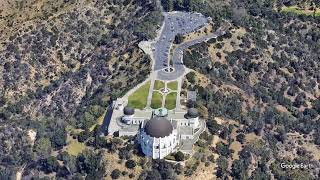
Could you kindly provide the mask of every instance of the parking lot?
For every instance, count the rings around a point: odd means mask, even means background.
[[[169,61],[168,60],[169,53],[171,45],[174,40],[175,36],[179,33],[184,35],[190,33],[203,26],[208,22],[207,18],[202,15],[198,13],[197,13],[174,12],[176,13],[164,13],[165,18],[164,21],[164,26],[159,39],[154,45],[153,43],[153,47],[155,62],[154,71],[159,70],[164,68],[167,67]]]
[[[177,46],[173,52],[172,57],[169,56],[170,49],[175,37],[179,33],[183,35],[188,34],[198,29],[203,26],[205,26],[209,19],[198,13],[194,13],[176,12],[174,13],[164,13],[165,18],[164,23],[165,23],[159,38],[153,45],[152,48],[155,61],[154,71],[158,71],[157,75],[157,79],[166,80],[174,80],[183,75],[185,71],[182,58],[183,58],[183,51],[190,46],[210,39],[214,37],[220,36],[222,32],[218,32],[205,36],[183,43]],[[162,70],[168,67],[169,63],[169,58],[172,58],[174,72],[159,71],[157,70]]]

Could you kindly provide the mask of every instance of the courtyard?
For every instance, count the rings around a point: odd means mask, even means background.
[[[168,110],[172,110],[176,108],[176,101],[178,93],[178,83],[177,81],[173,81],[169,82],[160,80],[154,80],[153,83],[149,81],[144,84],[130,95],[128,98],[128,106],[132,107],[136,109],[143,109],[147,108],[156,109],[163,107],[167,108]],[[151,100],[148,104],[148,96],[151,96]]]

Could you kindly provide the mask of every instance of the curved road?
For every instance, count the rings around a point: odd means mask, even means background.
[[[207,41],[212,38],[215,38],[224,34],[224,32],[222,31],[216,31],[218,32],[205,36],[201,37],[197,39],[192,40],[181,44],[174,50],[172,58],[174,71],[172,72],[167,72],[163,70],[158,71],[157,74],[157,78],[161,80],[166,80],[170,81],[171,80],[175,80],[184,74],[185,70],[185,67],[183,63],[183,50],[191,46],[199,43],[205,41]]]

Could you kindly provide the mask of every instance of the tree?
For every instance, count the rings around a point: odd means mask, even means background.
[[[37,154],[40,158],[45,158],[49,156],[51,152],[52,146],[51,148],[51,143],[49,138],[42,137],[35,141],[34,149]]]
[[[232,171],[231,169],[232,174],[231,172],[233,178],[236,179],[246,179],[248,178],[247,175],[245,167],[246,167],[243,161],[241,160],[235,160],[232,165]]]
[[[221,142],[220,141],[217,145],[216,149],[217,149],[218,154],[226,157],[229,157],[230,153],[231,153],[228,146]]]
[[[130,169],[134,169],[136,165],[136,162],[133,160],[128,160],[128,162],[127,160],[125,164],[126,166],[126,167]]]
[[[78,168],[77,170],[77,157],[70,155],[69,155],[64,158],[63,159],[64,164],[71,173],[73,173],[77,172]]]
[[[223,176],[224,178],[227,174],[228,162],[226,158],[222,156],[220,156],[217,161],[218,168],[217,169],[217,177],[224,179]]]
[[[314,108],[318,113],[319,115],[320,113],[320,99],[317,99],[315,102],[313,108],[314,106]]]
[[[161,174],[160,174],[158,170],[156,170],[152,169],[152,170],[147,172],[145,179],[148,180],[162,180]]]
[[[194,84],[196,81],[196,74],[193,72],[191,72],[187,74],[186,77],[188,81],[192,84]]]
[[[175,0],[174,7],[175,10],[182,11],[185,9],[184,4],[183,5],[184,1],[182,0]]]
[[[161,3],[164,9],[164,10],[168,12],[173,10],[173,0],[161,0]]]
[[[102,179],[103,175],[104,177],[105,169],[105,163],[101,154],[102,153],[95,153],[94,151],[90,150],[85,150],[84,152],[80,154],[77,158],[77,162],[78,170],[82,174],[87,175],[87,178],[96,179]]]
[[[245,136],[242,132],[240,135],[239,133],[236,137],[237,141],[241,143],[242,144],[243,144],[245,140]]]
[[[221,127],[222,126],[218,124],[216,120],[212,119],[210,120],[209,120],[206,122],[208,129],[210,133],[215,135],[218,134],[219,130],[220,132]]]
[[[89,129],[95,122],[95,116],[93,115],[89,112],[85,112],[84,115],[84,119],[81,121],[83,122],[81,128],[85,129]]]
[[[2,180],[9,179],[15,179],[15,173],[9,168],[2,168],[0,165],[0,179],[4,179]]]
[[[89,130],[87,129],[84,131],[80,132],[78,136],[77,137],[78,141],[80,142],[84,142],[85,141],[89,138],[90,134]]]
[[[112,179],[118,179],[120,177],[121,173],[122,172],[118,169],[114,169],[111,174]]]
[[[179,33],[175,36],[174,41],[175,44],[179,44],[183,42],[184,38],[184,37]]]
[[[59,149],[66,145],[67,134],[64,128],[58,128],[55,132],[54,130],[53,136],[51,138],[51,142],[52,146],[56,148],[57,149]]]
[[[305,116],[308,115],[313,119],[317,117],[317,113],[318,114],[316,110],[308,108],[306,108],[303,112],[303,113]]]
[[[41,160],[41,169],[46,173],[58,172],[57,171],[59,167],[59,164],[56,157],[52,156],[48,157],[47,159]]]
[[[183,161],[184,159],[184,154],[180,151],[177,152],[177,154],[176,152],[174,156],[176,161]]]

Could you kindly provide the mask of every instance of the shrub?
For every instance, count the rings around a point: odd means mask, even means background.
[[[191,72],[187,74],[186,77],[189,82],[193,84],[196,82],[196,76],[194,72]]]
[[[120,177],[121,173],[122,172],[118,169],[114,169],[111,174],[111,178],[114,179],[118,179]]]
[[[184,154],[180,151],[178,151],[174,156],[176,161],[183,161],[184,159]]]
[[[128,162],[127,160],[125,164],[126,166],[126,167],[130,169],[134,169],[136,165],[136,162],[133,160],[128,160]]]
[[[135,177],[136,176],[132,173],[130,174],[129,175],[130,180],[131,179]]]
[[[244,143],[245,139],[245,135],[243,134],[239,134],[236,136],[236,140],[242,144]]]

